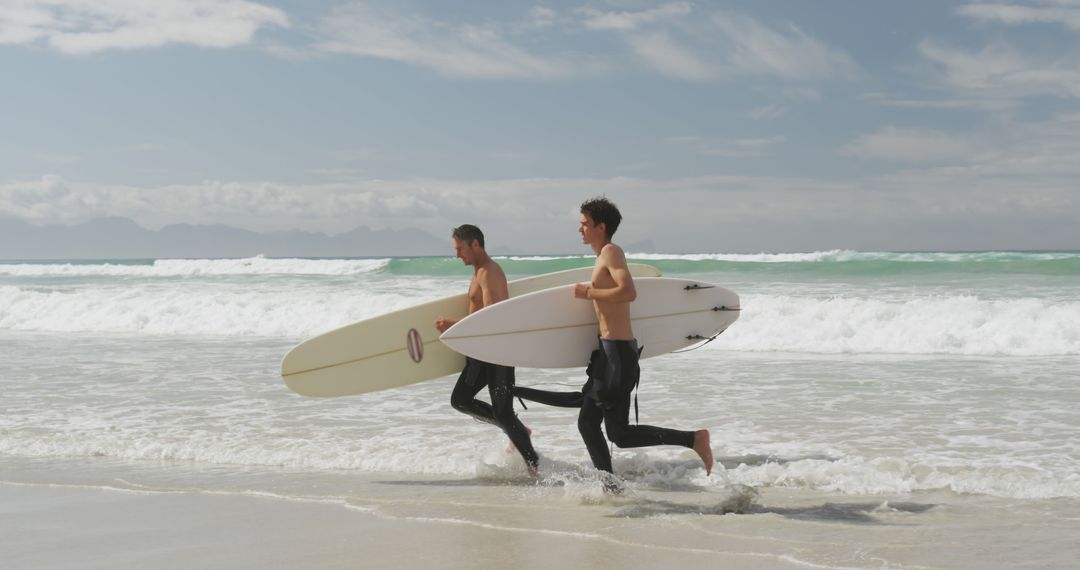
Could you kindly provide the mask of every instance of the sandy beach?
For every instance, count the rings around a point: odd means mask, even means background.
[[[852,496],[788,489],[706,488],[660,486],[632,489],[623,497],[605,497],[592,483],[471,478],[421,478],[338,473],[314,478],[295,473],[249,472],[232,474],[234,484],[245,480],[248,490],[145,485],[114,477],[112,483],[0,483],[0,549],[8,569],[125,568],[589,568],[1069,568],[1080,555],[1080,545],[1070,538],[1080,534],[1080,501],[1015,501],[946,493],[923,493],[900,496]],[[252,491],[254,481],[280,479],[275,492]],[[157,467],[144,466],[142,477],[148,480]],[[89,480],[84,470],[71,480]]]

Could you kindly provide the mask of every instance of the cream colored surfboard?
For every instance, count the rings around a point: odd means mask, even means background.
[[[593,302],[573,297],[573,285],[568,285],[527,294],[482,309],[460,321],[441,335],[441,340],[453,350],[480,360],[510,366],[553,368],[586,366],[592,350],[597,347],[598,324]],[[692,280],[664,278],[634,278],[637,299],[630,306],[631,325],[644,359],[700,343],[723,332],[738,318],[740,307],[739,295],[725,288]]]
[[[281,361],[281,373],[286,385],[295,392],[306,396],[329,397],[359,394],[403,386],[457,373],[464,367],[464,357],[438,342],[439,333],[433,323],[440,316],[456,320],[466,316],[468,305],[466,293],[452,296],[354,323],[309,339],[290,350]],[[513,297],[553,287],[590,280],[592,266],[525,278],[509,282],[509,294]],[[636,277],[659,276],[659,270],[649,265],[631,264],[631,272]]]

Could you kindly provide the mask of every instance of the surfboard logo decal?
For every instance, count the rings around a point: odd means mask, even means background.
[[[406,340],[407,350],[411,359],[418,364],[423,358],[423,343],[420,335],[417,330],[413,328],[408,331]]]

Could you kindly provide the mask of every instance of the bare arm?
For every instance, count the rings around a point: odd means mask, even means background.
[[[477,276],[481,288],[483,299],[483,308],[499,302],[505,300],[509,297],[507,281],[503,272],[498,268],[485,268],[478,271]]]
[[[623,251],[615,245],[608,245],[601,252],[598,258],[598,264],[606,268],[614,281],[615,287],[602,289],[580,284],[575,288],[575,297],[589,299],[601,302],[622,303],[633,302],[636,298],[636,290]]]

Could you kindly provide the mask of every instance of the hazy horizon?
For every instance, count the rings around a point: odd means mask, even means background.
[[[57,232],[51,235],[41,234],[34,238],[54,241],[43,245],[53,251],[64,253],[63,241],[75,242],[91,251],[80,254],[53,256],[18,256],[19,251],[26,251],[27,246],[15,242],[12,229],[5,226],[4,219],[0,219],[0,262],[137,261],[147,261],[161,259],[250,259],[257,258],[280,259],[363,259],[428,257],[435,258],[454,258],[454,253],[440,240],[426,233],[403,247],[393,242],[395,231],[370,232],[363,225],[348,232],[333,234],[298,232],[277,232],[269,233],[249,232],[226,226],[215,226],[216,231],[246,236],[242,243],[208,243],[197,238],[206,227],[180,224],[157,230],[148,230],[123,217],[108,220],[116,224],[130,224],[137,229],[135,234],[111,235],[95,235],[92,228],[105,220],[93,220],[83,225],[91,228],[80,234],[78,226],[55,226],[38,228]],[[956,253],[963,254],[992,253],[1073,253],[1080,251],[1067,249],[995,250],[857,250],[848,249],[771,251],[665,251],[656,249],[651,242],[623,243],[615,239],[629,256],[646,260],[651,256],[772,256],[841,253]],[[489,243],[487,250],[494,258],[509,257],[592,257],[592,252],[583,245],[576,251],[537,251],[519,250]],[[126,254],[132,240],[140,242],[140,247],[158,248],[160,255],[144,249],[141,255]],[[170,246],[166,248],[155,241],[165,230],[169,231]],[[351,237],[361,233],[365,239],[359,248]],[[371,236],[379,236],[383,241],[373,241]]]

